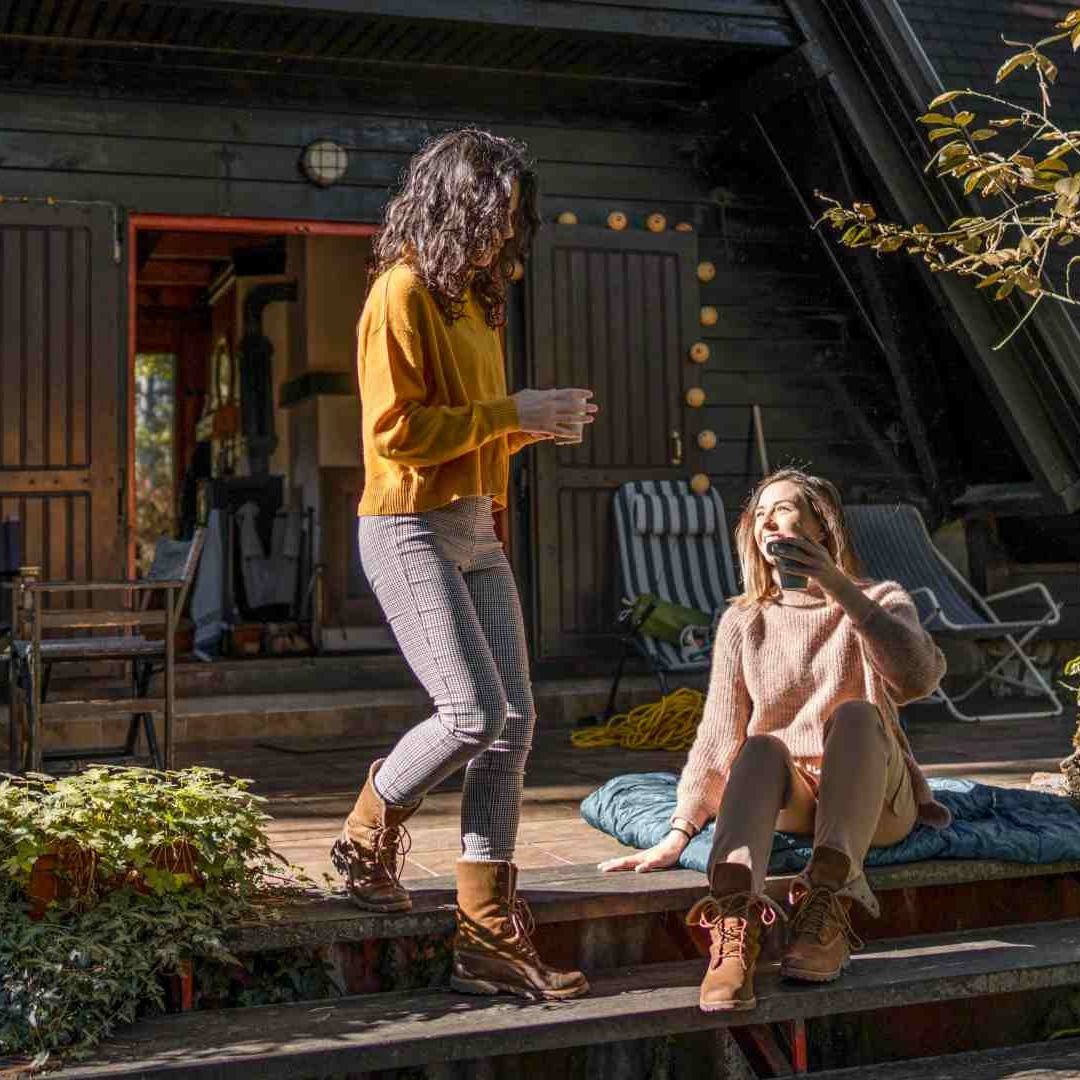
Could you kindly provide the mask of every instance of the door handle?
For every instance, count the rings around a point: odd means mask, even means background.
[[[671,462],[672,466],[681,466],[683,461],[683,448],[682,439],[680,431],[676,429],[671,432],[672,451]]]

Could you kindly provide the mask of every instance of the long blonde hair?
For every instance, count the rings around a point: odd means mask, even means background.
[[[844,513],[840,492],[831,481],[793,468],[781,468],[762,479],[752,491],[745,505],[736,528],[736,544],[741,570],[744,592],[734,600],[740,607],[775,601],[781,593],[773,579],[772,568],[759,549],[754,536],[755,515],[762,494],[766,488],[777,482],[788,481],[797,485],[823,528],[825,535],[821,542],[838,566],[853,578],[863,578],[863,569],[854,548]]]

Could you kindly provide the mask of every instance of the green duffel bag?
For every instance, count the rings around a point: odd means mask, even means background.
[[[624,610],[623,617],[633,629],[640,633],[678,646],[682,644],[682,633],[686,627],[691,626],[709,628],[712,622],[712,616],[699,610],[672,603],[661,599],[650,593],[645,593],[637,596]]]

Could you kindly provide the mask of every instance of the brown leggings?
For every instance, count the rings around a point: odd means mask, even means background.
[[[876,707],[863,700],[842,704],[826,723],[820,780],[799,768],[786,745],[773,735],[749,735],[732,764],[717,817],[709,868],[726,861],[750,868],[755,893],[763,890],[775,830],[813,836],[814,847],[825,846],[845,853],[851,861],[851,878],[858,875],[869,847],[893,845],[906,837],[915,824],[917,809],[904,757]]]

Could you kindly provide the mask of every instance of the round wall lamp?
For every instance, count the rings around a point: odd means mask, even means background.
[[[312,142],[303,151],[300,161],[301,170],[312,183],[324,188],[331,186],[340,180],[346,171],[348,163],[348,154],[344,147],[330,139],[320,139]]]

